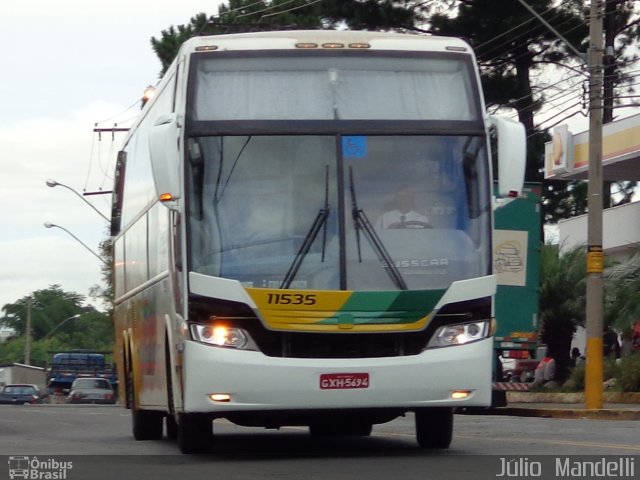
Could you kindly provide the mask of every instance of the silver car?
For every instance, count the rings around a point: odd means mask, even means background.
[[[114,404],[116,401],[115,394],[111,385],[107,379],[101,378],[78,378],[73,382],[67,399],[68,403],[79,404],[83,403],[90,404]]]

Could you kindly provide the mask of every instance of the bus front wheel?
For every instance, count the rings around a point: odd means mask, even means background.
[[[444,449],[449,447],[452,439],[453,427],[453,409],[446,407],[435,407],[420,409],[415,411],[415,425],[417,442],[420,447],[426,449]]]
[[[206,416],[194,413],[188,414],[181,414],[179,418],[177,432],[177,441],[182,454],[206,453],[210,450],[213,443],[213,429],[212,420]]]

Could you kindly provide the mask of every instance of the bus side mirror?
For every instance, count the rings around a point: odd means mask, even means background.
[[[524,126],[521,123],[505,117],[495,116],[489,116],[489,123],[494,127],[497,138],[498,173],[498,197],[516,197],[521,194],[523,189],[526,161],[526,135]]]
[[[156,119],[149,133],[149,148],[154,180],[158,197],[169,194],[171,199],[178,199],[180,191],[179,176],[180,178],[179,159],[180,122],[177,114],[171,113],[161,115]]]

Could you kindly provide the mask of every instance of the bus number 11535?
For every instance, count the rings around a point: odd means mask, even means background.
[[[316,301],[316,294],[284,293],[268,293],[268,304],[293,305],[315,305]]]

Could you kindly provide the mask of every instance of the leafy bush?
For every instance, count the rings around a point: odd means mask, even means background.
[[[632,354],[622,358],[618,367],[619,369],[617,376],[618,383],[622,390],[626,392],[640,392],[640,352],[635,352]]]
[[[570,392],[579,392],[584,391],[585,385],[585,364],[580,364],[572,369],[569,377],[563,386],[563,390]]]
[[[622,378],[629,373],[625,370],[632,370],[624,364],[627,359],[632,357],[625,357],[619,365],[614,359],[604,359],[603,370],[603,380],[606,381],[616,378],[615,387],[607,389],[611,390],[634,391],[640,391],[640,358],[635,363],[636,376],[630,378],[635,378],[635,388],[627,389],[626,384],[622,382]],[[586,368],[585,364],[580,364],[573,368],[568,379],[561,388],[566,392],[582,392],[585,388],[585,372]],[[634,382],[630,380],[629,386]],[[634,356],[640,357],[639,355]]]

